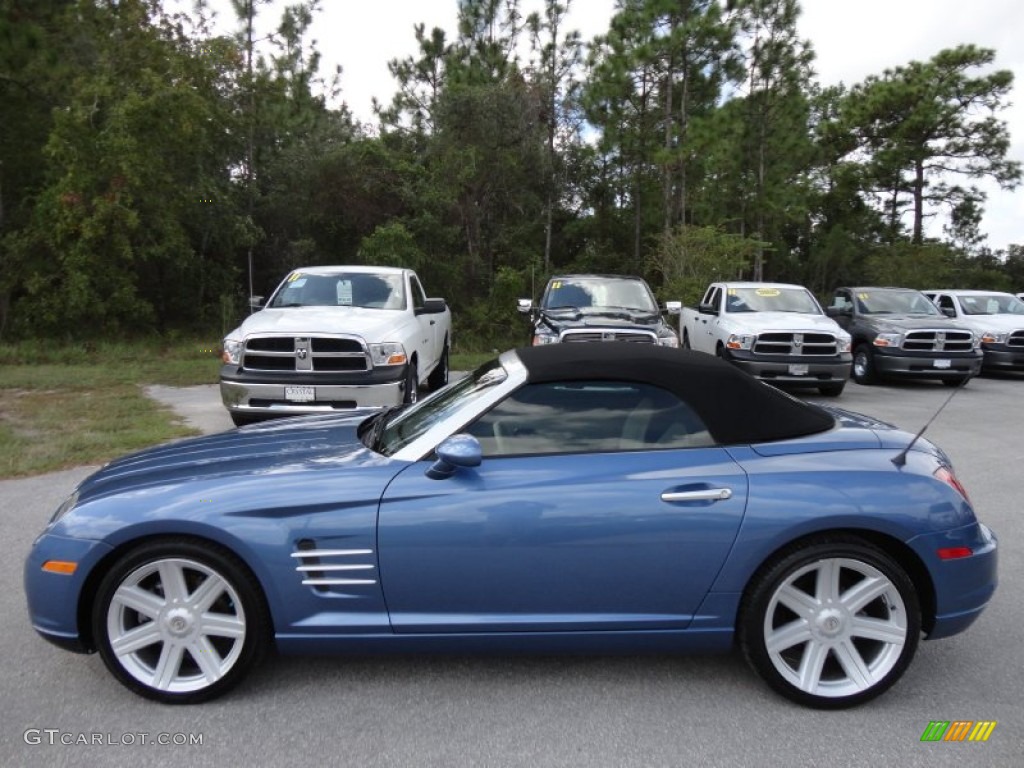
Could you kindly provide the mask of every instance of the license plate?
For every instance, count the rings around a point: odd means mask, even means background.
[[[793,376],[806,376],[808,373],[808,364],[792,364],[788,366],[789,374]]]
[[[951,366],[951,359],[937,359],[933,361],[934,368],[945,369],[949,369]]]
[[[309,386],[289,386],[285,388],[285,399],[290,402],[310,402],[315,400],[315,387]]]

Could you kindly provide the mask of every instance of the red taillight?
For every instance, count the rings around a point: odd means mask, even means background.
[[[933,474],[936,478],[952,487],[956,491],[970,504],[970,500],[968,494],[965,488],[955,476],[951,468],[944,466],[940,466]]]
[[[938,549],[937,552],[938,557],[942,560],[947,560],[958,559],[973,556],[973,550],[968,547],[948,547]]]

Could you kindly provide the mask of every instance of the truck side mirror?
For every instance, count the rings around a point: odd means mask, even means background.
[[[848,317],[852,316],[852,307],[848,306],[838,307],[840,306],[830,306],[826,308],[826,313],[830,318],[844,317]]]
[[[947,317],[952,318],[956,318],[956,312],[954,308],[950,307],[940,307],[941,312]]]
[[[517,311],[522,314],[529,314],[533,308],[533,303],[531,299],[521,298],[517,300]]]
[[[447,308],[446,301],[442,298],[426,298],[422,307],[414,311],[414,314],[418,315],[423,314],[439,314],[444,312]]]
[[[681,313],[682,303],[679,301],[665,301],[665,311],[670,315],[677,315]]]
[[[701,303],[698,308],[698,312],[701,314],[718,315],[719,311],[715,304],[709,303]]]
[[[259,295],[249,296],[249,305],[252,310],[258,310],[262,308],[263,301],[264,297]]]

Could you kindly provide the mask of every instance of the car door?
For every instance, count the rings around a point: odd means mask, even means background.
[[[431,370],[440,356],[440,348],[443,342],[440,336],[441,331],[439,327],[437,315],[423,312],[426,301],[425,293],[416,275],[410,275],[409,281],[410,289],[410,295],[413,307],[414,316],[418,325],[420,352],[424,359],[420,362],[420,370],[421,374]]]
[[[733,544],[745,509],[748,482],[742,471],[674,396],[652,387],[604,382],[525,386],[464,431],[476,435],[486,453],[481,465],[439,481],[426,475],[430,460],[412,464],[389,485],[380,505],[378,535],[381,580],[392,625],[396,632],[522,632],[683,628],[691,621]]]

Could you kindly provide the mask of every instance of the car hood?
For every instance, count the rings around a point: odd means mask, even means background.
[[[905,330],[927,329],[970,330],[965,324],[939,316],[917,315],[890,315],[873,315],[864,317],[875,327],[884,332],[888,331],[897,332]]]
[[[961,318],[960,322],[978,331],[1012,331],[1024,329],[1024,316],[1008,314],[994,314],[992,315],[974,315]]]
[[[401,310],[374,309],[359,307],[292,307],[280,309],[272,308],[262,309],[247,318],[240,327],[227,336],[241,340],[248,336],[271,333],[290,334],[356,334],[367,338],[391,340],[389,332],[400,325],[406,314]]]
[[[750,327],[758,332],[771,331],[786,331],[805,332],[809,330],[840,335],[846,334],[833,319],[823,315],[819,315],[785,312],[755,312],[751,313],[728,313],[731,322]]]
[[[361,409],[342,416],[322,415],[276,420],[216,434],[154,447],[112,461],[84,481],[78,488],[78,503],[114,494],[137,491],[158,486],[170,486],[224,479],[230,476],[251,476],[350,466],[367,466],[388,464],[391,460],[366,448],[358,439],[357,426],[379,409]]]
[[[614,328],[632,328],[640,326],[656,328],[664,324],[660,314],[641,310],[588,308],[583,310],[578,314],[570,311],[544,310],[542,314],[546,322],[557,329],[585,327]]]

